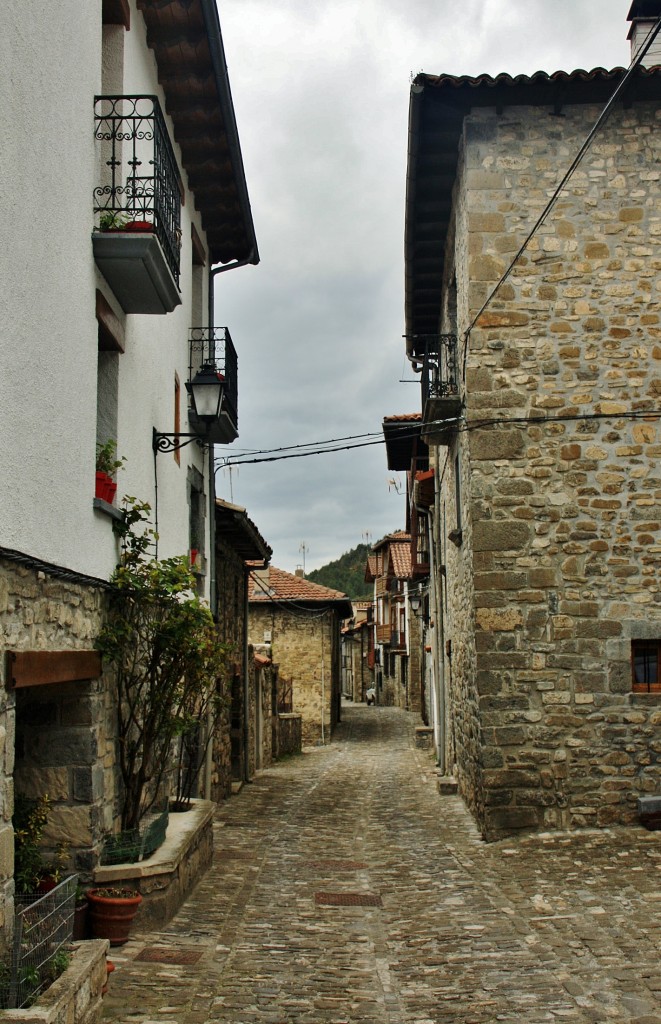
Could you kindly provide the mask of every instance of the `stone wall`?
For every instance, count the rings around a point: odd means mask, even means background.
[[[67,845],[70,867],[88,878],[105,830],[113,827],[115,779],[114,768],[114,726],[109,687],[101,680],[39,686],[6,691],[6,651],[92,650],[105,608],[104,588],[81,582],[70,582],[6,558],[0,558],[0,694],[0,881],[2,926],[10,924],[13,866],[13,831],[11,825],[15,792],[33,798],[47,793],[53,804],[45,836],[46,856],[60,843]]]
[[[339,712],[340,683],[339,628],[335,613],[330,611],[321,618],[316,610],[308,614],[290,611],[275,605],[264,605],[254,601],[250,606],[250,640],[256,644],[263,644],[265,633],[270,633],[271,658],[278,665],[280,676],[286,679],[293,679],[293,711],[302,715],[302,735],[304,744],[318,743],[322,738],[322,717],[323,721],[323,740],[328,743]]]
[[[449,522],[453,517],[454,459],[459,453],[464,516],[460,549],[444,538],[450,594],[446,633],[452,644],[451,704],[460,788],[489,839],[522,828],[570,827],[634,822],[637,795],[661,790],[660,695],[631,693],[631,639],[661,637],[661,424],[627,415],[658,408],[661,395],[661,222],[659,112],[647,103],[617,110],[593,144],[553,212],[470,336],[466,400],[469,429],[447,451],[441,499]],[[460,338],[509,263],[598,114],[597,107],[572,107],[556,120],[532,108],[476,111],[467,117],[455,204],[456,240],[450,238],[448,262],[457,279]],[[498,420],[499,425],[476,428],[477,420]],[[555,417],[557,422],[531,423],[531,417]]]
[[[274,753],[277,758],[301,753],[302,749],[302,743],[301,716],[297,714],[289,714],[286,713],[277,715],[277,751]]]
[[[107,955],[109,944],[106,939],[96,939],[82,942],[74,947],[70,964],[55,982],[39,997],[34,1005],[26,1009],[16,1010],[0,1010],[0,1024],[97,1024],[103,1017],[102,1002],[103,989],[108,980]]]

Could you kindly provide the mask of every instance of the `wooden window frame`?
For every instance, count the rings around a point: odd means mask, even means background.
[[[636,639],[631,641],[631,668],[632,692],[637,693],[661,693],[661,639]],[[655,650],[656,656],[656,682],[640,682],[636,681],[635,670],[635,661],[637,652],[643,648]]]

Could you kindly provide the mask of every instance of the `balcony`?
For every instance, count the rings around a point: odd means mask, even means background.
[[[391,641],[392,632],[390,624],[377,624],[376,629],[376,642],[380,644],[389,645]]]
[[[390,641],[391,651],[406,652],[406,633],[393,628],[392,628]]]
[[[202,367],[211,367],[225,383],[219,417],[208,427],[198,419],[193,411],[189,409],[189,420],[192,431],[204,435],[209,442],[215,444],[229,444],[238,437],[238,364],[237,355],[229,331],[226,327],[207,328],[196,328],[191,330],[189,341],[189,381],[193,381],[194,377]]]
[[[456,429],[456,420],[461,410],[461,399],[459,395],[457,359],[457,339],[455,334],[428,335],[424,339],[424,351],[421,384],[423,418],[422,437],[426,444],[448,445]]]
[[[166,314],[182,302],[179,291],[181,184],[175,156],[157,96],[103,96],[95,98],[95,133],[100,181],[94,192],[95,227],[92,236],[95,261],[125,313]]]

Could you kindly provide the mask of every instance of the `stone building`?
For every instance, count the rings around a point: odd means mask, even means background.
[[[342,630],[342,693],[346,698],[356,702],[364,702],[367,689],[374,685],[374,658],[369,656],[373,651],[373,606],[371,602],[363,601],[352,601],[352,617],[345,621]]]
[[[659,166],[661,67],[635,67],[606,122],[596,132],[575,171],[519,256],[515,258],[615,89],[624,80],[624,70],[469,78],[419,74],[411,88],[406,225],[406,326],[408,354],[422,381],[423,430],[436,478],[434,537],[437,618],[445,638],[438,656],[445,711],[439,752],[456,771],[460,791],[489,840],[517,830],[634,823],[638,796],[661,791],[661,498],[661,301],[661,177]],[[661,16],[661,3],[633,3],[629,19]]]
[[[256,769],[270,763],[272,754],[271,721],[273,703],[272,690],[277,682],[270,659],[257,656],[248,642],[248,595],[250,570],[257,565],[267,564],[272,552],[244,508],[216,498],[216,576],[218,625],[221,639],[231,646],[231,663],[229,703],[214,737],[214,781],[211,795],[216,800],[229,796],[233,784],[251,779]]]
[[[217,270],[259,261],[216,7],[214,0],[88,0],[53,0],[31,18],[20,0],[6,0],[2,13],[4,55],[0,70],[0,109],[3,125],[3,177],[13,185],[0,198],[1,222],[6,241],[0,252],[1,431],[0,560],[0,927],[12,919],[13,794],[48,795],[54,804],[46,835],[50,845],[67,842],[71,866],[89,877],[105,835],[119,823],[114,694],[93,645],[106,615],[108,583],[120,555],[116,529],[123,516],[110,484],[96,491],[97,445],[109,442],[126,461],[116,480],[119,490],[149,504],[158,534],[158,557],[189,556],[194,562],[200,594],[214,607],[213,475],[209,449],[190,440],[231,442],[237,435],[237,357],[228,329],[215,327],[213,288]],[[213,415],[193,400],[202,369],[213,370],[211,386],[224,403]]]
[[[376,703],[421,712],[422,706],[420,659],[420,623],[413,614],[409,601],[412,592],[413,570],[411,533],[405,531],[397,531],[379,540],[373,547],[366,564],[365,580],[373,586]]]
[[[312,582],[269,565],[267,569],[252,571],[249,595],[249,635],[253,645],[267,644],[273,662],[277,665],[281,679],[291,683],[291,709],[302,716],[302,741],[307,744],[329,742],[334,728],[340,717],[341,687],[340,633],[342,620],[351,617],[351,601],[342,593]]]

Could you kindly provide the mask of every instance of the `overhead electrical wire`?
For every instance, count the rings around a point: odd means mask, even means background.
[[[465,381],[467,358],[471,332],[476,326],[480,318],[491,303],[502,286],[507,280],[521,257],[527,249],[534,236],[544,223],[560,197],[560,195],[585,155],[593,140],[612,112],[617,101],[629,82],[634,72],[642,62],[661,29],[661,17],[659,17],[612,95],[597,119],[570,166],[557,186],[552,196],[509,265],[464,333],[463,358],[463,377]]]
[[[505,271],[464,333],[463,360],[463,374],[465,379],[467,357],[471,332],[508,278],[535,235],[547,219],[565,187],[588,150],[594,138],[610,115],[617,101],[629,82],[635,70],[641,63],[661,30],[661,17],[659,17],[631,64],[597,119],[570,166],[555,189],[554,193]],[[375,431],[362,434],[336,438],[326,441],[284,446],[278,448],[246,451],[252,458],[239,455],[217,461],[216,470],[229,467],[279,461],[350,450],[386,443],[386,439]],[[596,413],[549,417],[543,416],[530,416],[480,420],[467,424],[460,419],[439,421],[445,426],[456,424],[458,430],[469,431],[480,427],[510,424],[560,422],[594,420],[614,418],[657,418],[661,413],[655,410],[619,413]],[[401,424],[402,431],[398,437],[415,436],[419,431],[419,424],[412,428],[409,424]],[[353,444],[341,445],[341,441],[357,441]],[[391,423],[391,429],[398,429],[399,425]],[[436,425],[428,422],[427,428]]]
[[[270,588],[264,587],[255,573],[251,572],[250,577],[257,586],[274,605],[294,615],[303,618],[322,618],[329,614],[332,609],[326,608],[321,612],[308,608],[304,605],[293,600],[287,601],[275,597]]]
[[[540,425],[561,422],[576,422],[627,419],[635,420],[656,419],[661,418],[661,409],[649,409],[618,412],[573,413],[548,416],[535,414],[497,418],[485,418],[467,423],[459,417],[434,421],[424,424],[426,430],[436,426],[456,428],[461,433],[492,426],[503,426],[519,424]],[[232,466],[238,466],[280,461],[351,450],[386,443],[386,438],[382,436],[376,439],[349,445],[337,445],[333,447],[310,448],[310,450],[268,455],[256,458],[241,458],[222,460],[217,464],[216,471]],[[398,434],[398,438],[412,438],[419,435],[422,423],[418,422],[415,428],[408,424],[402,424],[402,432]],[[287,452],[287,448],[272,450]],[[363,436],[377,436],[368,434]],[[335,443],[330,441],[325,444]]]

